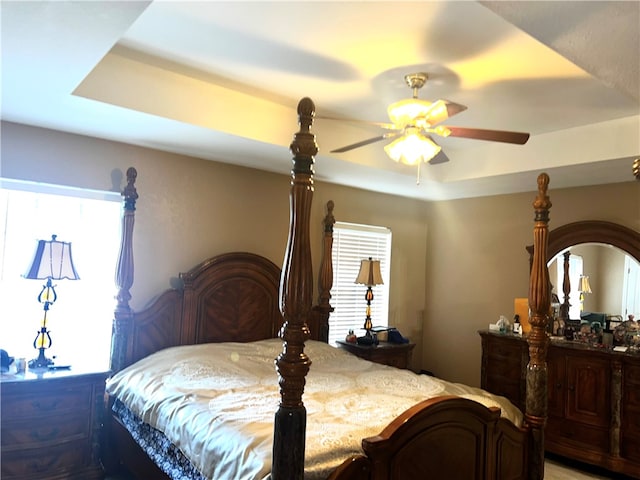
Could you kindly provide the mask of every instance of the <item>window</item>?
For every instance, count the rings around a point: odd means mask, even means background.
[[[334,309],[329,322],[329,343],[335,345],[336,340],[344,340],[350,328],[359,336],[364,334],[363,328],[366,311],[366,286],[354,283],[359,271],[361,260],[371,257],[375,260],[380,260],[381,272],[384,284],[373,287],[374,298],[370,307],[373,326],[388,326],[388,313],[390,258],[392,233],[388,228],[382,227],[337,222],[334,226],[334,239],[332,252],[333,272],[333,282],[331,303]]]
[[[622,307],[621,311],[624,319],[628,319],[628,315],[633,315],[640,320],[640,264],[634,260],[631,256],[625,254],[625,260],[623,284],[623,288]]]
[[[108,368],[112,322],[116,291],[114,279],[115,269],[120,242],[121,197],[118,193],[92,191],[27,182],[0,179],[0,331],[1,345],[11,356],[32,359],[38,355],[32,345],[43,317],[43,306],[37,299],[45,280],[28,280],[23,277],[32,262],[38,239],[49,240],[54,233],[59,241],[71,242],[74,264],[81,279],[77,281],[61,280],[55,282],[57,299],[47,314],[47,328],[51,331],[52,347],[44,353],[50,358],[57,356],[57,363],[88,364]]]

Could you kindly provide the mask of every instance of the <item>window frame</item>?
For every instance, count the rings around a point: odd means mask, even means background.
[[[114,278],[121,237],[122,201],[120,192],[96,190],[4,178],[0,178],[0,293],[2,299],[0,325],[0,334],[3,338],[2,348],[15,358],[24,357],[28,360],[37,356],[37,350],[33,348],[33,342],[43,317],[43,305],[38,302],[38,294],[46,280],[28,280],[23,277],[32,259],[38,239],[48,240],[55,233],[59,240],[72,243],[74,263],[80,277],[79,281],[59,280],[54,283],[58,297],[47,316],[47,327],[52,337],[52,346],[44,353],[50,358],[55,357],[58,364],[73,364],[98,368],[108,368],[109,362],[113,313],[117,291]]]
[[[371,258],[380,261],[383,284],[374,286],[371,313],[373,326],[388,326],[392,233],[389,228],[380,226],[342,222],[335,222],[333,230],[333,246],[332,253],[333,275],[333,286],[331,294],[331,303],[334,310],[329,319],[329,344],[335,345],[336,340],[344,340],[349,330],[353,330],[358,337],[364,334],[363,328],[366,315],[366,286],[354,283],[359,271],[361,260]]]

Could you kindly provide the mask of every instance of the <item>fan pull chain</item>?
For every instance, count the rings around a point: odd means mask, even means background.
[[[417,176],[416,185],[420,185],[420,169],[422,161],[420,161],[418,162],[417,171]]]

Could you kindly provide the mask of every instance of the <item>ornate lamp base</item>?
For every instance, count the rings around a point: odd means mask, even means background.
[[[39,354],[38,358],[30,360],[28,364],[29,369],[46,369],[55,362],[51,359],[47,358],[44,353],[45,349],[43,348],[39,348]]]

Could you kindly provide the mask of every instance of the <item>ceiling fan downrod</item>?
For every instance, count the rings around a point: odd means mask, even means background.
[[[418,90],[422,88],[425,84],[428,79],[428,74],[423,72],[420,72],[412,74],[407,74],[404,78],[407,85],[412,89],[413,93],[413,98],[418,98]]]

